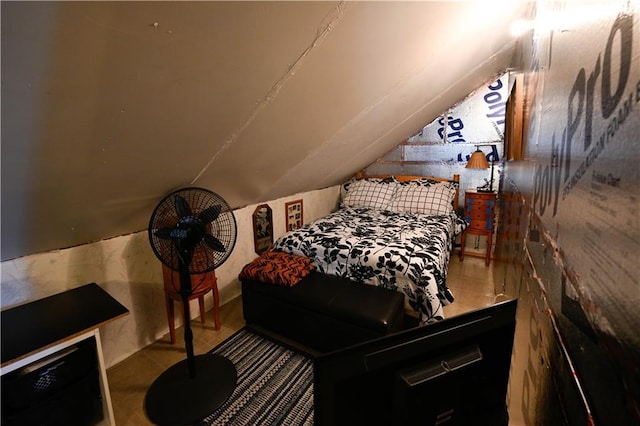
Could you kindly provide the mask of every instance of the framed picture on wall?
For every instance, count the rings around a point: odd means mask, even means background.
[[[256,253],[261,254],[269,249],[273,243],[273,227],[272,210],[268,204],[262,204],[257,206],[253,214],[254,244]]]
[[[303,200],[297,200],[289,202],[285,203],[286,216],[286,230],[292,230],[297,229],[301,227],[303,223]]]

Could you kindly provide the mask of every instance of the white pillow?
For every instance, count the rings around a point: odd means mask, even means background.
[[[364,179],[353,182],[349,185],[343,200],[343,207],[363,208],[369,208],[377,210],[387,210],[390,202],[396,190],[397,184],[394,180],[374,180]]]
[[[452,203],[455,196],[455,188],[445,182],[441,183],[435,183],[428,186],[416,185],[398,185],[394,195],[389,205],[389,210],[396,212],[400,212],[419,213],[431,215],[445,215],[450,213],[453,209]]]

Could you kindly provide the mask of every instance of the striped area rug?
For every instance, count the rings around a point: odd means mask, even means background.
[[[235,390],[229,399],[217,410],[199,424],[204,425],[313,425],[313,363],[311,359],[260,336],[246,329],[242,329],[211,351],[226,357],[236,366],[238,382]]]

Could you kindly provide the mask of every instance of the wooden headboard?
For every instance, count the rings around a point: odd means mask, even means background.
[[[363,172],[358,172],[354,175],[356,179],[371,178],[382,178],[395,177],[398,181],[403,182],[411,180],[422,179],[428,179],[437,181],[442,182],[455,182],[459,184],[460,181],[460,174],[454,174],[452,178],[447,178],[431,176],[403,175],[367,175]],[[458,184],[456,187],[456,193],[453,202],[453,207],[454,211],[458,211],[459,188]]]

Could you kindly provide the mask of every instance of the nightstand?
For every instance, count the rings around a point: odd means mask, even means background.
[[[464,218],[469,224],[466,230],[462,233],[461,240],[460,261],[464,260],[466,238],[467,234],[479,235],[487,237],[487,246],[485,258],[486,265],[490,264],[494,223],[494,216],[496,204],[497,193],[493,192],[481,192],[473,190],[467,190],[465,194]]]

